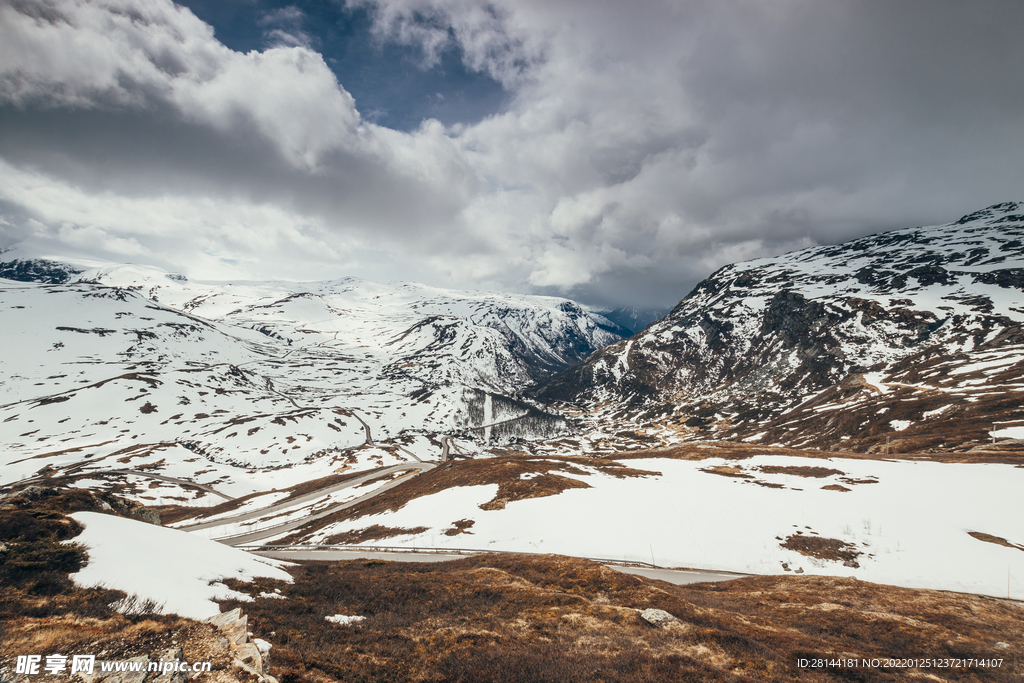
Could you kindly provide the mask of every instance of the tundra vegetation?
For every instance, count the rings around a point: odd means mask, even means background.
[[[222,611],[239,607],[248,615],[250,631],[274,645],[264,670],[283,683],[325,683],[333,681],[844,681],[853,680],[900,681],[935,673],[945,680],[1018,681],[1024,672],[1017,649],[1024,640],[1024,616],[1020,604],[979,596],[899,588],[835,577],[791,576],[748,577],[726,582],[679,586],[626,574],[590,561],[554,555],[480,555],[443,563],[400,563],[361,559],[338,562],[303,562],[292,568],[294,584],[267,579],[229,584],[254,600],[223,602]],[[113,590],[77,588],[67,576],[88,561],[85,552],[73,542],[80,529],[66,514],[83,509],[140,518],[147,511],[114,495],[35,487],[0,501],[0,630],[0,666],[8,666],[16,654],[91,651],[113,660],[147,656],[181,646],[185,661],[214,661],[213,680],[241,680],[211,625],[160,613],[160,607]],[[798,669],[797,659],[818,657],[869,659],[908,658],[993,658],[1002,660],[1002,667],[949,670],[863,669]],[[341,625],[326,620],[338,614],[365,618]]]

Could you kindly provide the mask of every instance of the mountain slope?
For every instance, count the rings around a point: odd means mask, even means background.
[[[84,270],[67,263],[26,255],[17,247],[10,247],[5,249],[0,249],[0,279],[5,279],[24,282],[36,282],[52,284],[60,284],[65,283]]]
[[[602,349],[581,365],[554,378],[537,393],[541,398],[576,403],[591,416],[647,427],[656,438],[739,438],[807,446],[878,446],[884,436],[916,426],[901,438],[917,433],[928,412],[942,409],[946,423],[956,415],[967,429],[959,443],[988,436],[977,421],[1024,422],[1018,399],[993,403],[992,394],[1007,400],[1022,388],[1024,361],[1024,207],[1006,202],[969,215],[952,224],[882,233],[835,246],[815,247],[780,256],[726,266],[701,283],[666,317],[635,337]],[[883,418],[887,404],[907,398],[919,408]],[[951,443],[933,439],[928,448]]]
[[[545,436],[565,430],[565,422],[513,397],[523,388],[620,337],[613,324],[564,299],[444,290],[406,283],[381,285],[352,279],[320,283],[195,283],[180,275],[142,266],[109,266],[87,270],[60,285],[0,280],[0,345],[0,440],[4,443],[2,484],[48,469],[77,475],[129,468],[199,482],[235,496],[336,473],[436,457],[447,450],[441,436],[462,435],[451,447],[472,451],[482,447],[479,439]],[[162,484],[166,496],[188,499],[193,493]]]
[[[325,349],[368,348],[378,363],[428,384],[462,383],[485,391],[513,393],[587,357],[590,353],[621,338],[626,331],[598,315],[589,313],[570,300],[547,297],[448,290],[412,283],[379,284],[353,278],[327,282],[297,283],[274,282],[237,284],[190,282],[183,276],[151,268],[121,265],[85,271],[77,280],[140,291],[150,299],[179,310],[241,328],[249,328],[302,347],[319,346]]]

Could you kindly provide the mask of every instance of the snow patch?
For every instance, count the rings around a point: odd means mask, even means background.
[[[163,604],[163,611],[195,619],[203,619],[220,613],[214,599],[229,598],[251,600],[246,594],[227,588],[221,581],[228,577],[248,582],[259,576],[292,582],[291,576],[281,568],[292,563],[260,557],[180,531],[115,516],[91,512],[78,512],[69,515],[85,527],[84,531],[71,541],[83,544],[88,549],[89,563],[71,577],[77,585],[87,587],[102,586],[115,589]]]
[[[362,616],[349,616],[338,614],[331,616],[326,616],[325,620],[329,622],[341,625],[348,625],[357,623],[366,619]]]

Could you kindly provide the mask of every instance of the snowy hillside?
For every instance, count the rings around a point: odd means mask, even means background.
[[[313,522],[305,532],[277,535],[270,543],[359,543],[369,546],[458,548],[546,553],[758,574],[805,573],[856,577],[861,580],[922,588],[932,588],[1024,598],[1024,560],[1019,491],[1024,481],[1024,470],[1011,464],[919,462],[810,457],[709,447],[701,459],[659,457],[605,458],[572,462],[524,458],[511,462],[480,463],[473,480],[416,498],[391,500],[387,506],[368,507],[345,520],[327,524]]]
[[[950,225],[887,232],[838,245],[811,248],[777,257],[726,266],[701,283],[666,317],[635,337],[603,349],[585,363],[552,380],[538,395],[576,403],[595,425],[614,418],[617,430],[628,424],[641,429],[638,435],[652,444],[688,438],[741,438],[759,442],[834,448],[843,447],[881,448],[885,438],[920,436],[912,448],[936,448],[986,440],[990,430],[1024,422],[1019,393],[1024,387],[1024,206],[1006,202],[969,215]],[[945,429],[956,422],[959,435],[951,440],[931,429],[940,414]]]
[[[86,470],[142,469],[212,485],[229,495],[244,495],[269,483],[289,485],[337,472],[440,457],[443,435],[463,432],[462,450],[477,448],[467,438],[490,436],[489,424],[515,420],[521,435],[558,433],[563,422],[508,396],[618,338],[611,323],[564,299],[443,290],[405,283],[382,285],[353,279],[320,283],[193,283],[183,276],[141,266],[108,266],[87,270],[60,285],[0,279],[1,340],[5,351],[0,360],[0,439],[4,443],[2,484],[32,475],[47,467],[81,476]],[[188,490],[163,482],[160,495],[188,499]]]

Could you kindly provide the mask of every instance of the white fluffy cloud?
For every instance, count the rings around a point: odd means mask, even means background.
[[[1018,2],[816,2],[811,0],[671,2],[359,0],[372,11],[379,37],[419,47],[424,69],[437,64],[443,51],[457,45],[467,66],[497,79],[509,93],[507,108],[481,121],[446,128],[432,120],[408,134],[367,123],[289,10],[264,17],[266,31],[284,31],[265,52],[235,53],[218,42],[211,28],[170,0],[24,0],[0,6],[0,200],[0,235],[85,250],[90,242],[110,258],[155,259],[198,276],[327,276],[348,274],[566,293],[596,304],[670,305],[700,278],[724,263],[895,227],[949,220],[998,200],[1019,199],[1024,160],[1015,145],[1024,116],[1024,50],[1012,29],[1024,16]]]

